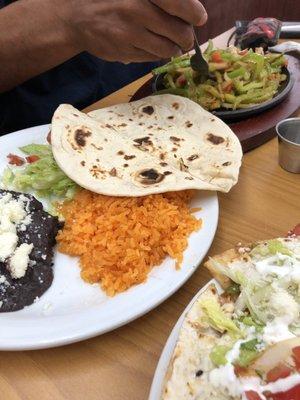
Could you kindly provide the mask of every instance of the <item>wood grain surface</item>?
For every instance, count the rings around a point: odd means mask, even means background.
[[[187,304],[197,292],[210,278],[208,273],[201,265],[186,284],[168,300],[151,312],[126,326],[96,338],[72,345],[54,349],[24,352],[0,352],[0,400],[140,400],[147,399],[153,375],[161,352],[171,330]],[[277,141],[274,139],[245,155],[239,181],[230,193],[219,195],[220,207],[220,217],[218,230],[209,254],[213,255],[231,247],[238,242],[250,242],[254,240],[274,237],[285,234],[293,225],[300,221],[300,175],[288,173],[280,168],[277,161]],[[128,100],[130,96],[143,81],[143,78],[90,108],[95,108]]]

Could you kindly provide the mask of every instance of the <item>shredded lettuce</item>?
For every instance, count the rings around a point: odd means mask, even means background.
[[[258,357],[259,353],[258,347],[262,343],[257,339],[255,338],[242,343],[241,344],[239,350],[239,355],[237,359],[236,359],[234,363],[242,367],[246,367],[251,364],[252,361]],[[213,348],[210,354],[210,358],[213,363],[217,366],[225,365],[228,362],[226,356],[228,352],[232,349],[232,345],[218,345]]]
[[[247,280],[247,278],[243,271],[239,267],[239,265],[234,265],[236,264],[232,263],[229,269],[228,266],[224,266],[220,263],[212,258],[210,258],[210,260],[213,264],[216,270],[220,273],[226,276],[232,280],[235,284],[241,285],[245,284]]]
[[[278,253],[285,255],[290,256],[292,255],[291,251],[280,241],[277,239],[273,239],[268,241],[267,241],[258,245],[252,249],[250,254],[255,256],[259,255],[260,256],[268,256],[275,255]]]
[[[54,197],[58,199],[72,199],[78,187],[72,180],[68,178],[58,166],[53,156],[50,145],[31,144],[26,146],[21,147],[20,150],[29,155],[35,155],[40,158],[36,161],[28,164],[24,167],[11,169],[12,168],[6,168],[2,177],[2,182],[5,187],[18,191],[27,192],[32,192],[38,197],[50,200]]]
[[[253,326],[257,332],[261,333],[263,331],[264,325],[256,321],[249,315],[250,316],[245,316],[240,318],[240,322],[245,325],[249,327],[251,327]]]
[[[199,303],[205,315],[207,323],[213,328],[218,331],[222,333],[226,331],[232,337],[242,337],[242,332],[234,322],[234,321],[225,314],[217,300],[214,298],[208,298],[203,300]]]
[[[227,362],[226,355],[229,350],[231,350],[231,348],[230,346],[222,345],[218,345],[214,347],[210,354],[210,358],[213,363],[217,366],[225,365]]]
[[[256,339],[252,339],[248,341],[243,343],[242,343],[240,347],[239,356],[236,362],[239,366],[243,367],[247,367],[258,355],[259,353],[257,349],[257,346],[261,343]]]
[[[230,286],[226,288],[225,292],[231,295],[239,295],[240,291],[240,285],[236,284],[238,283],[233,282]]]

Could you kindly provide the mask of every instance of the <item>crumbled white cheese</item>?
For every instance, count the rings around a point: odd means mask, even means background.
[[[289,326],[290,320],[288,315],[286,316],[276,317],[272,322],[268,322],[264,328],[264,330],[262,336],[264,342],[268,345],[272,345],[280,341],[286,340],[295,337],[295,335],[289,330]]]
[[[26,230],[26,226],[31,223],[31,216],[27,213],[29,200],[25,196],[21,196],[17,199],[13,198],[11,193],[8,193],[0,197],[0,263],[9,260],[9,269],[13,278],[19,278],[24,276],[28,267],[29,255],[34,245],[30,244],[24,243],[17,247],[18,240],[17,229]]]
[[[6,279],[7,278],[3,275],[0,275],[0,283],[5,283]]]
[[[4,232],[0,234],[0,262],[4,262],[7,258],[11,256],[15,250],[18,241],[18,237],[16,233],[10,232]]]
[[[215,387],[220,389],[224,389],[225,393],[227,393],[234,397],[241,395],[242,391],[242,386],[234,371],[234,365],[227,363],[226,365],[213,369],[209,374],[209,380],[211,384]]]
[[[28,265],[29,261],[29,255],[32,250],[33,246],[32,242],[31,244],[23,243],[16,249],[10,260],[9,266],[11,275],[14,278],[20,278],[24,276],[27,270]]]

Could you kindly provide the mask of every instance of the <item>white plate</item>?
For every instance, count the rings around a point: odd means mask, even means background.
[[[184,252],[184,259],[181,269],[176,271],[174,267],[174,261],[168,258],[158,267],[154,268],[150,274],[147,281],[111,298],[106,296],[100,289],[98,285],[89,285],[81,280],[78,260],[56,252],[54,263],[54,281],[49,290],[34,304],[20,311],[11,313],[0,313],[0,350],[21,350],[47,348],[71,343],[98,335],[112,330],[137,318],[154,308],[178,290],[192,274],[203,259],[209,248],[215,235],[218,219],[218,201],[216,193],[201,192],[193,199],[192,207],[203,207],[196,215],[203,219],[203,228],[190,236],[188,249]],[[45,125],[9,134],[0,138],[0,174],[7,165],[6,156],[10,153],[17,153],[17,148],[30,143],[44,143],[49,126]]]
[[[200,290],[194,297],[185,309],[178,320],[171,333],[169,337],[163,350],[156,369],[152,383],[148,400],[160,400],[162,394],[164,383],[165,376],[173,354],[179,335],[182,324],[187,313],[201,293],[203,293],[210,284],[214,283],[216,286],[219,293],[223,293],[221,288],[216,280],[212,279],[203,287]]]

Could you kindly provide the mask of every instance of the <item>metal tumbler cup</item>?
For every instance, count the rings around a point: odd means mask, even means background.
[[[290,118],[282,121],[277,124],[276,129],[278,137],[279,165],[284,169],[290,172],[296,173],[300,173],[300,118]]]

